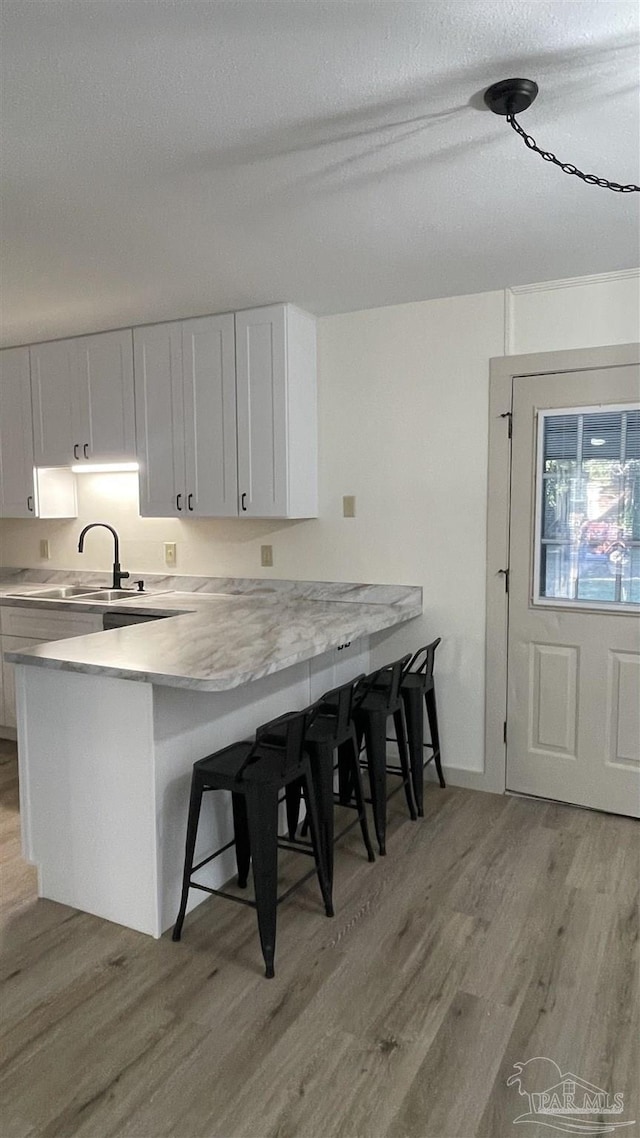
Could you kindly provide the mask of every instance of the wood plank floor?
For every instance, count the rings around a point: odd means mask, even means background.
[[[280,908],[275,981],[265,981],[252,911],[211,898],[187,919],[182,944],[152,939],[35,896],[35,873],[20,858],[15,747],[0,742],[4,1058],[0,1078],[1,1138],[366,1138],[507,1138],[528,1106],[515,1087],[505,1085],[515,1063],[541,1055],[594,1084],[625,1095],[624,1120],[639,1120],[638,939],[639,827],[630,820],[539,802],[427,785],[425,819],[410,823],[398,795],[392,802],[388,857],[368,866],[354,831],[337,853],[334,920],[325,919],[312,881]],[[549,1137],[549,1128],[533,1122],[523,1129],[530,1138]],[[640,1134],[637,1124],[621,1133]]]

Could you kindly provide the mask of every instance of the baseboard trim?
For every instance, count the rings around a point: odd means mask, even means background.
[[[443,772],[447,785],[503,795],[505,789],[488,773],[443,765]],[[437,782],[437,776],[430,763],[425,772],[426,780],[430,782]]]

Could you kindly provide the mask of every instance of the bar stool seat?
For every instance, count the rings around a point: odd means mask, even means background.
[[[277,905],[313,873],[317,874],[327,916],[333,916],[331,890],[320,848],[315,790],[308,757],[303,748],[310,713],[306,711],[282,716],[258,729],[255,742],[239,742],[197,761],[193,766],[180,908],[172,934],[173,941],[180,941],[189,892],[193,888],[256,908],[266,976],[270,979],[274,974]],[[224,790],[232,793],[234,838],[198,863],[193,863],[203,793],[212,790]],[[232,845],[235,845],[239,888],[246,887],[251,862],[253,867],[255,902],[204,885],[193,879],[195,874]],[[281,840],[278,835],[279,796],[292,783],[300,783],[310,821],[311,847]],[[314,858],[314,867],[278,898],[278,848],[309,854]]]

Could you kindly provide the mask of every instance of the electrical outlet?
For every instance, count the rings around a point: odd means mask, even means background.
[[[164,542],[164,556],[165,564],[169,566],[174,566],[177,560],[176,543],[172,542]]]
[[[41,539],[39,544],[40,548],[40,559],[50,559],[50,547],[48,539]]]
[[[273,549],[272,545],[261,545],[261,567],[273,567]]]
[[[352,518],[356,516],[356,501],[355,496],[343,496],[343,516]]]

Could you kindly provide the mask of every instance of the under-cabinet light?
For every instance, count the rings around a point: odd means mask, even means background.
[[[137,472],[139,469],[139,465],[136,461],[126,463],[100,464],[85,463],[81,465],[74,465],[70,468],[74,474],[92,473],[106,473]]]

